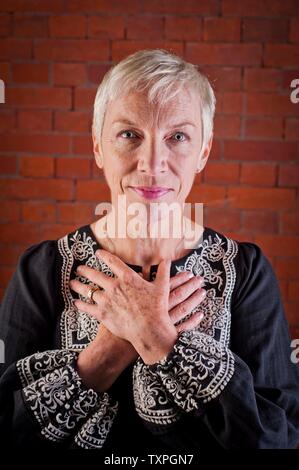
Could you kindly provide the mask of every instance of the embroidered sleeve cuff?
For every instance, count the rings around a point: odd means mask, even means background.
[[[191,330],[181,332],[171,352],[164,358],[158,362],[148,366],[149,370],[158,375],[165,389],[172,397],[175,403],[186,412],[201,408],[202,404],[210,401],[218,396],[226,386],[233,375],[234,371],[234,356],[230,350],[221,345],[222,344],[210,336],[195,330]]]
[[[84,448],[93,447],[102,447],[117,411],[117,403],[113,403],[107,392],[98,393],[84,385],[76,370],[76,361],[78,353],[65,350],[53,350],[35,354],[18,361],[17,368],[23,387],[22,394],[25,403],[34,416],[41,429],[41,434],[50,441],[61,442],[71,437],[75,437],[76,444]]]

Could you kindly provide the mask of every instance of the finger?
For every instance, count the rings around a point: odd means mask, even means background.
[[[164,286],[169,285],[170,277],[170,272],[171,260],[169,260],[163,259],[159,264],[157,271],[155,281],[153,282],[160,283]]]
[[[102,287],[106,290],[108,290],[112,287],[114,282],[115,282],[114,278],[109,276],[104,273],[93,268],[91,268],[85,265],[81,265],[77,267],[76,271],[79,275],[84,277],[88,279],[95,284]]]
[[[93,304],[89,304],[81,300],[77,300],[73,302],[75,306],[79,311],[84,312],[91,316],[91,317],[95,318],[99,321],[101,321],[101,315],[98,306]]]
[[[95,253],[97,257],[98,258],[104,261],[104,262],[112,271],[116,276],[122,279],[127,275],[132,277],[136,275],[135,271],[125,264],[120,258],[105,250],[101,249],[100,249],[95,252]]]
[[[184,272],[180,272],[174,276],[170,278],[170,291],[192,278],[194,275],[192,272],[188,271],[182,271]]]
[[[190,279],[182,285],[172,290],[169,295],[169,310],[170,310],[178,305],[185,300],[197,290],[202,287],[204,280],[200,277],[196,276]]]
[[[193,294],[180,304],[169,311],[170,318],[171,318],[174,324],[181,320],[193,311],[203,300],[205,298],[206,292],[204,289],[198,289],[197,291],[193,293]]]
[[[85,298],[88,299],[88,293],[90,289],[92,286],[88,284],[81,283],[81,282],[75,279],[72,279],[69,284],[72,290],[81,295]],[[93,299],[98,305],[102,300],[102,295],[100,290],[98,290],[93,293]]]
[[[197,327],[203,319],[204,315],[202,312],[196,312],[196,313],[192,315],[192,316],[182,323],[176,326],[177,333],[178,332],[185,331],[193,329]]]

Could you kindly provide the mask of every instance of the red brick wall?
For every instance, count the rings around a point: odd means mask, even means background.
[[[299,168],[299,105],[290,102],[290,82],[299,76],[299,0],[164,0],[81,0],[0,0],[0,76],[6,83],[6,104],[0,104],[1,152],[1,187],[0,282],[3,291],[14,269],[17,257],[29,245],[45,239],[61,236],[77,226],[94,220],[94,207],[102,199],[107,199],[108,195],[102,176],[93,162],[90,130],[93,100],[98,82],[110,66],[128,54],[139,49],[161,47],[174,51],[193,63],[200,64],[213,82],[218,97],[214,147],[207,169],[198,177],[191,197],[194,201],[203,200],[207,205],[204,223],[240,240],[254,241],[262,247],[272,262],[278,276],[293,337],[299,337],[299,276],[298,271],[299,241],[298,192]]]

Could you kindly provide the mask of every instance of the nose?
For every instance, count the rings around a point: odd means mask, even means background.
[[[143,173],[154,174],[166,172],[168,168],[168,151],[164,144],[156,139],[153,138],[143,142],[145,143],[139,148],[140,154],[138,157],[138,170]]]

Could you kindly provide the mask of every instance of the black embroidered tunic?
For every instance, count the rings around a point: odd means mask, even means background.
[[[17,268],[8,286],[1,306],[0,321],[0,338],[5,344],[5,363],[1,364],[0,395],[0,437],[2,445],[31,448],[74,448],[99,449],[104,454],[112,452],[122,455],[153,453],[192,453],[207,449],[228,448],[295,448],[299,441],[299,369],[291,360],[290,339],[281,301],[278,283],[270,263],[257,245],[233,240],[209,228],[205,228],[200,244],[186,256],[171,263],[171,277],[184,270],[204,276],[207,294],[204,300],[196,309],[204,312],[204,318],[197,328],[181,333],[168,356],[155,364],[145,365],[140,357],[119,376],[110,389],[103,393],[97,393],[84,385],[76,370],[76,356],[93,340],[97,332],[98,321],[73,307],[73,299],[80,297],[69,288],[69,281],[74,278],[86,283],[91,281],[76,275],[77,265],[84,264],[113,276],[111,269],[96,257],[95,252],[100,247],[89,225],[85,225],[57,240],[47,240],[29,247],[20,257]],[[152,265],[150,277],[154,279],[157,267]],[[142,271],[140,266],[128,265],[137,272]]]

